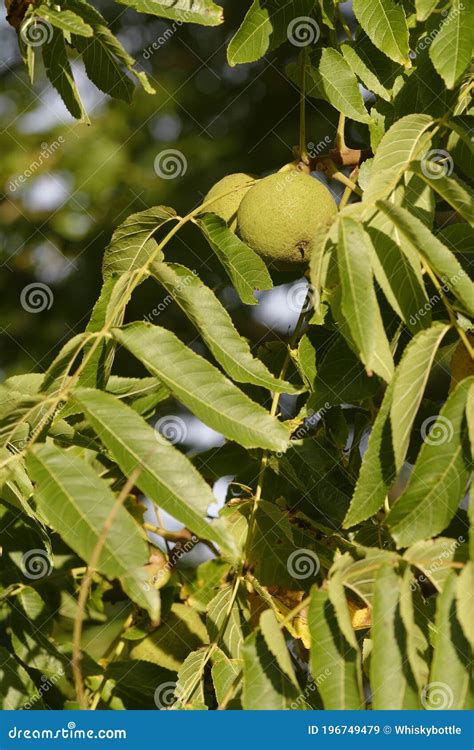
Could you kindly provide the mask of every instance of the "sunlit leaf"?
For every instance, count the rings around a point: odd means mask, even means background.
[[[458,385],[441,410],[436,420],[432,420],[432,424],[422,426],[422,434],[424,441],[406,489],[393,506],[387,518],[387,523],[395,540],[399,546],[406,546],[422,539],[426,539],[440,533],[448,526],[463,496],[472,471],[472,463],[470,459],[465,411],[468,390],[474,381],[474,378],[467,378]]]
[[[287,448],[288,434],[286,427],[259,405],[252,401],[208,362],[188,348],[172,333],[163,328],[138,322],[113,331],[114,337],[142,362],[152,374],[156,375],[169,389],[180,400],[198,417],[212,428],[245,447],[260,447],[282,452]]]

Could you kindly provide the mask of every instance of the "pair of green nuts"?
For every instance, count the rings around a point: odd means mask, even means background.
[[[263,258],[267,265],[278,270],[291,270],[308,263],[317,236],[321,229],[330,226],[337,213],[337,206],[330,192],[322,183],[305,173],[290,168],[259,179],[250,174],[238,173],[227,175],[213,186],[205,198],[206,205],[205,210],[217,214],[243,241]]]

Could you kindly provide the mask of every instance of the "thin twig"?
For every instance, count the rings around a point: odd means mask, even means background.
[[[268,464],[269,454],[269,450],[264,450],[262,455],[252,509],[248,524],[248,529],[245,552],[245,557],[248,558],[252,544],[254,531],[257,508],[261,498],[265,472]],[[308,304],[311,299],[311,288],[309,288],[302,306],[302,308],[293,333],[288,343],[286,355],[279,376],[280,379],[284,379],[291,360],[290,352],[298,338],[305,319],[309,311]],[[271,407],[269,412],[272,417],[276,416],[280,397],[280,393],[274,391],[272,399]]]
[[[82,581],[79,592],[77,606],[77,611],[74,621],[72,647],[72,661],[71,661],[77,700],[82,711],[89,708],[84,686],[81,664],[82,655],[81,644],[83,623],[85,614],[85,608],[92,580],[107,536],[118,512],[136,483],[136,480],[143,469],[143,465],[141,463],[132,473],[122,489],[105,521],[101,532],[90,557],[87,572]]]

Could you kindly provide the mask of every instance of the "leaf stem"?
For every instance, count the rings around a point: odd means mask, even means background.
[[[342,11],[339,5],[337,5],[337,11],[338,19],[343,29],[349,40],[353,39],[351,31],[345,19]]]
[[[339,203],[339,212],[347,205],[349,199],[353,192],[353,188],[347,185],[345,189],[342,197]],[[351,173],[349,179],[356,178],[358,173],[358,168],[356,167]]]
[[[443,287],[430,265],[423,258],[423,265],[432,282],[437,289],[442,299],[452,325],[456,330],[471,358],[474,359],[474,349],[471,345],[468,337],[464,330],[459,325],[454,311],[443,289]]]
[[[345,142],[345,126],[346,116],[342,113],[340,113],[339,116],[335,141],[334,145],[336,150],[340,152],[344,152],[348,149]]]
[[[262,454],[253,505],[249,520],[247,538],[245,550],[245,558],[248,559],[251,548],[255,526],[256,514],[262,494],[264,477],[268,463],[269,455],[269,450],[264,450]],[[286,355],[280,371],[279,378],[284,380],[289,365],[291,361],[291,350],[298,339],[306,316],[311,308],[309,304],[311,300],[312,291],[311,287],[309,287],[293,333],[288,342]],[[270,416],[276,416],[281,393],[273,392],[272,401],[270,411]]]
[[[123,635],[133,623],[133,615],[129,615],[122,627],[118,642],[113,651],[111,658],[107,660],[107,666],[121,655],[125,646],[125,640],[123,639]],[[104,672],[100,682],[90,706],[90,710],[96,710],[99,703],[102,697],[105,686],[108,681]]]
[[[237,688],[239,685],[243,675],[243,669],[240,669],[229,688],[220,704],[219,705],[217,710],[225,710],[228,704],[233,697]],[[309,605],[311,597],[307,596],[292,609],[282,620],[278,622],[280,629],[282,629],[297,616],[302,609]],[[247,576],[251,582],[256,580],[251,574],[247,574]],[[257,632],[260,628],[260,623],[256,627],[254,632]]]
[[[306,71],[307,51],[305,47],[300,51],[299,58],[300,90],[299,99],[299,158],[303,163],[308,163],[308,159],[306,135]]]
[[[184,696],[180,696],[178,700],[181,705],[186,705],[187,701],[191,698],[194,691],[199,683],[205,667],[211,658],[225,632],[231,616],[233,607],[236,599],[242,579],[240,572],[235,577],[234,584],[228,606],[227,612],[215,639],[208,647],[207,652],[202,664],[201,668],[196,674],[191,684]]]
[[[77,610],[74,620],[72,646],[72,657],[71,662],[77,700],[81,710],[89,709],[81,667],[82,652],[81,645],[83,624],[86,604],[96,567],[106,539],[117,513],[136,483],[137,479],[143,468],[141,463],[132,473],[123,487],[105,521],[99,537],[91,554],[86,574],[81,583],[77,605]]]

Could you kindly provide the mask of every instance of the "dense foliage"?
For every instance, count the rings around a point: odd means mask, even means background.
[[[230,67],[254,62],[283,45],[289,56],[285,82],[300,91],[293,117],[300,141],[282,175],[315,171],[331,185],[345,185],[336,219],[315,238],[306,277],[268,265],[204,201],[185,214],[162,204],[131,214],[116,229],[103,255],[103,286],[86,328],[65,343],[46,371],[15,375],[0,385],[0,512],[2,527],[0,693],[4,708],[194,708],[261,709],[472,708],[470,654],[474,641],[472,539],[473,508],[468,503],[474,436],[472,233],[472,139],[469,65],[472,51],[471,2],[353,0],[353,16],[333,0],[254,0],[226,48]],[[30,75],[41,55],[46,73],[74,117],[87,118],[67,59],[81,55],[89,78],[102,92],[130,101],[134,77],[151,97],[154,90],[97,10],[85,0],[67,0],[61,4],[9,2],[8,12]],[[254,306],[273,285],[293,282],[287,294],[301,313],[288,342],[242,336],[225,305],[229,286],[243,305]],[[123,0],[136,11],[168,18],[171,28],[187,23],[215,26],[223,22],[222,9],[210,0]],[[180,448],[186,428],[182,406],[223,438],[218,448],[188,453]],[[306,133],[307,99],[340,114],[329,143]],[[164,292],[163,301],[142,319],[127,317],[127,308],[153,282]],[[187,167],[183,152],[164,151],[154,169],[161,180],[179,177]],[[174,263],[168,251],[178,232],[202,248],[200,261]],[[189,322],[179,336],[161,321],[160,314],[176,304]],[[49,305],[47,285],[22,291],[22,306]],[[229,479],[225,504],[217,513],[212,487],[222,476]],[[204,270],[210,257],[219,265],[219,282],[209,283]],[[141,364],[141,377],[123,375],[128,359]],[[206,550],[206,561],[190,565],[193,552]],[[164,513],[181,523],[171,532]],[[359,148],[346,146],[348,130]]]

